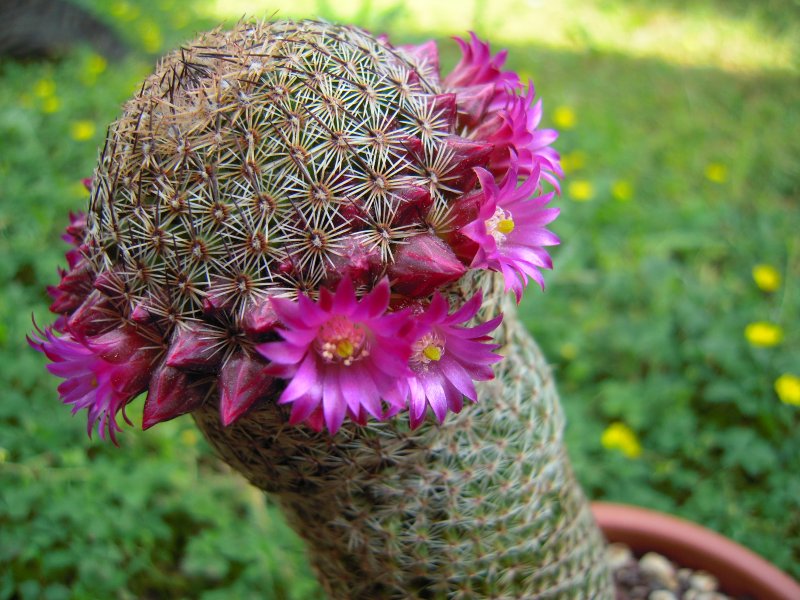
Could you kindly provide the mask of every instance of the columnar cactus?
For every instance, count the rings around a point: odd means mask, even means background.
[[[60,284],[50,290],[59,320],[30,339],[52,361],[48,369],[67,380],[58,388],[64,403],[88,410],[88,428],[116,441],[118,412],[145,389],[144,428],[189,412],[221,456],[261,488],[276,495],[297,531],[308,541],[312,561],[326,590],[335,598],[484,597],[611,597],[600,537],[571,474],[561,442],[562,419],[550,374],[529,337],[516,321],[508,290],[518,299],[530,279],[543,284],[540,270],[552,266],[545,247],[559,242],[545,227],[557,216],[542,182],[558,190],[558,155],[549,147],[556,133],[538,129],[542,105],[533,103],[533,91],[476,37],[460,42],[464,56],[451,74],[441,80],[435,43],[400,48],[355,28],[306,21],[241,23],[231,31],[213,31],[164,59],[110,128],[92,181],[88,214],[72,217],[65,239],[73,244]],[[464,397],[479,404],[464,409]]]

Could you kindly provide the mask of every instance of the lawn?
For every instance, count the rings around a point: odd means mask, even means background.
[[[469,4],[444,1],[426,13],[419,2],[376,2],[296,2],[288,14],[357,21],[402,42],[445,37],[473,28],[509,51],[509,65],[531,77],[544,101],[546,126],[557,127],[566,174],[555,231],[562,237],[544,294],[531,288],[521,306],[522,316],[553,364],[568,416],[567,441],[579,477],[591,497],[633,502],[683,515],[734,538],[800,578],[800,235],[800,75],[800,15],[793,1],[684,3],[605,0],[553,3],[516,0]],[[105,128],[158,55],[225,16],[258,13],[254,3],[199,3],[190,11],[177,2],[84,2],[121,30],[133,49],[130,59],[112,65],[85,47],[56,62],[0,63],[0,355],[3,389],[0,420],[0,598],[316,598],[318,593],[298,541],[272,506],[216,460],[186,417],[142,433],[127,428],[118,448],[86,437],[84,415],[74,418],[60,404],[41,357],[24,344],[32,318],[48,323],[46,285],[53,284],[66,247],[59,239],[69,211],[83,209],[87,198],[80,179],[91,174]],[[444,41],[443,64],[458,60],[455,43]],[[141,412],[141,398],[127,410],[135,423]]]

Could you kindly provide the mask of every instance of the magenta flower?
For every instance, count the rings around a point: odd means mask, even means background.
[[[503,358],[493,352],[498,346],[492,343],[488,334],[500,324],[502,315],[471,328],[461,325],[474,317],[479,309],[482,301],[482,296],[479,292],[452,314],[448,314],[449,304],[438,291],[425,312],[416,318],[416,330],[417,338],[413,345],[409,364],[413,375],[406,379],[408,390],[410,423],[413,429],[422,424],[428,405],[432,410],[437,420],[441,423],[449,410],[457,414],[462,409],[464,396],[477,403],[477,397],[474,381],[491,380],[495,376],[490,366]]]
[[[529,85],[528,91],[524,96],[506,93],[504,105],[496,111],[491,111],[484,122],[474,132],[474,138],[494,144],[494,150],[489,161],[489,170],[501,177],[509,172],[512,160],[516,160],[518,173],[522,175],[530,175],[537,172],[557,190],[560,190],[558,178],[563,176],[558,153],[550,145],[558,138],[558,133],[552,129],[538,129],[542,114],[541,100],[533,103],[535,92],[533,86]]]
[[[445,85],[451,88],[463,88],[487,84],[496,85],[499,90],[504,88],[515,89],[522,87],[519,76],[515,71],[502,71],[508,51],[502,51],[494,56],[491,55],[489,44],[478,39],[475,33],[471,32],[469,42],[456,37],[455,40],[462,50],[462,58],[452,71],[445,79]]]
[[[476,220],[462,228],[461,233],[478,244],[478,249],[472,261],[472,268],[486,268],[503,273],[506,290],[513,289],[518,303],[530,277],[544,288],[544,282],[540,269],[552,269],[552,261],[543,247],[560,243],[559,238],[544,227],[558,216],[560,209],[544,207],[553,197],[553,192],[541,196],[531,197],[536,190],[538,177],[535,172],[518,187],[518,176],[516,164],[512,161],[508,175],[499,188],[490,172],[483,169],[476,169],[484,196],[483,202]]]
[[[63,402],[72,406],[73,415],[84,408],[88,411],[87,431],[90,435],[95,424],[102,440],[108,434],[116,445],[116,432],[121,430],[115,419],[121,411],[126,422],[130,423],[124,412],[125,405],[147,388],[153,365],[159,353],[159,349],[137,334],[127,329],[119,329],[89,341],[75,339],[68,333],[57,337],[49,327],[28,340],[32,347],[42,352],[52,361],[47,368],[51,373],[66,380],[58,386],[58,392]]]
[[[469,136],[473,140],[486,142],[495,146],[486,167],[501,180],[508,173],[512,154],[516,154],[518,173],[530,176],[539,166],[539,175],[559,190],[558,178],[563,176],[558,153],[549,146],[557,137],[557,131],[550,129],[538,129],[542,116],[541,101],[534,103],[535,91],[533,85],[524,86],[516,72],[501,70],[507,54],[504,50],[492,56],[488,43],[480,41],[473,32],[469,42],[456,38],[462,50],[462,59],[445,79],[445,84],[455,92],[459,116],[459,125],[471,130]]]
[[[366,413],[379,420],[384,417],[380,398],[394,406],[402,406],[404,401],[398,382],[408,375],[407,361],[411,351],[410,344],[398,335],[410,318],[407,311],[387,314],[390,293],[388,281],[384,279],[358,302],[350,278],[343,278],[334,293],[321,288],[318,303],[301,294],[296,302],[283,299],[272,299],[273,307],[283,326],[276,329],[284,341],[261,344],[256,349],[273,363],[267,370],[269,374],[291,379],[278,400],[282,404],[292,404],[291,424],[305,422],[313,427],[320,427],[319,408],[330,432],[335,433],[341,425],[346,414],[358,422],[363,422]]]

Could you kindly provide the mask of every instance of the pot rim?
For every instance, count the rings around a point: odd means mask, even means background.
[[[759,600],[800,600],[800,583],[758,555],[735,542],[709,529],[684,519],[663,513],[630,505],[598,501],[591,503],[591,508],[598,525],[609,541],[625,543],[635,552],[656,551],[686,567],[704,570],[715,575],[725,593],[750,595]]]

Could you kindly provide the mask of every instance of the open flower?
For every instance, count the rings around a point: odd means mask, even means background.
[[[429,405],[440,424],[444,419],[448,410],[457,413],[462,409],[464,396],[477,403],[477,395],[474,382],[492,379],[494,375],[490,366],[503,358],[493,352],[498,346],[493,344],[488,334],[500,324],[502,315],[473,327],[467,327],[463,325],[475,316],[482,302],[482,296],[479,292],[452,314],[448,314],[449,304],[438,291],[425,312],[416,318],[416,340],[413,344],[409,363],[413,375],[407,378],[410,421],[412,428],[421,425]]]
[[[774,381],[774,388],[779,398],[783,403],[791,405],[800,406],[800,377],[789,373],[784,373]]]
[[[464,227],[461,232],[478,244],[478,249],[472,261],[472,268],[485,268],[502,272],[507,290],[513,289],[518,303],[530,277],[543,287],[544,282],[540,269],[552,269],[552,261],[543,246],[559,244],[559,238],[544,227],[558,216],[560,209],[544,206],[552,199],[553,193],[535,197],[530,196],[535,192],[538,178],[534,174],[518,186],[517,166],[513,162],[508,175],[499,188],[490,172],[483,169],[476,169],[484,196],[477,219]]]
[[[487,168],[501,180],[509,171],[512,157],[516,156],[518,172],[522,174],[536,174],[559,190],[558,178],[563,177],[559,155],[550,145],[559,136],[553,129],[539,129],[542,116],[541,100],[535,102],[535,88],[530,82],[525,87],[516,71],[502,71],[507,52],[503,50],[492,57],[489,44],[478,39],[473,32],[469,42],[455,38],[462,51],[462,59],[443,82],[455,92],[460,125],[469,130],[470,139],[491,143],[494,148]]]
[[[607,427],[603,432],[601,438],[601,444],[606,448],[610,450],[617,450],[621,452],[629,458],[638,458],[642,452],[642,447],[634,431],[627,425],[621,422],[614,422]]]
[[[519,174],[536,175],[537,184],[540,177],[548,182],[559,192],[560,188],[558,178],[563,176],[559,155],[550,145],[559,137],[555,129],[538,129],[542,116],[542,107],[541,100],[534,103],[535,90],[530,84],[525,95],[506,93],[502,105],[493,111],[491,109],[484,123],[479,126],[472,135],[475,139],[491,143],[495,146],[489,164],[489,170],[500,178],[510,173],[512,161],[516,161],[516,167]]]
[[[783,331],[780,326],[770,322],[763,321],[759,321],[748,324],[745,329],[745,337],[750,344],[756,347],[772,347],[780,344],[783,338]]]
[[[278,400],[282,404],[292,403],[291,424],[306,422],[312,427],[319,428],[319,408],[330,433],[336,433],[347,413],[357,422],[363,422],[367,413],[378,419],[383,417],[382,399],[399,408],[404,402],[398,382],[408,375],[407,361],[411,351],[410,343],[397,336],[407,323],[409,315],[407,311],[387,314],[390,294],[388,281],[384,279],[358,302],[350,278],[343,278],[334,293],[321,288],[319,302],[314,302],[302,294],[295,303],[285,299],[272,299],[273,308],[283,326],[276,329],[284,340],[257,345],[258,351],[273,363],[268,369],[269,374],[291,379]]]
[[[88,411],[87,431],[90,435],[96,422],[99,436],[105,440],[106,432],[115,444],[117,432],[121,430],[116,421],[117,414],[122,412],[124,420],[130,423],[124,412],[125,405],[147,388],[153,365],[159,354],[159,349],[133,331],[123,328],[112,331],[91,341],[75,339],[68,333],[57,337],[49,327],[28,340],[32,347],[42,352],[52,361],[46,368],[53,374],[66,380],[57,387],[63,403],[72,405],[73,414],[84,408]]]

